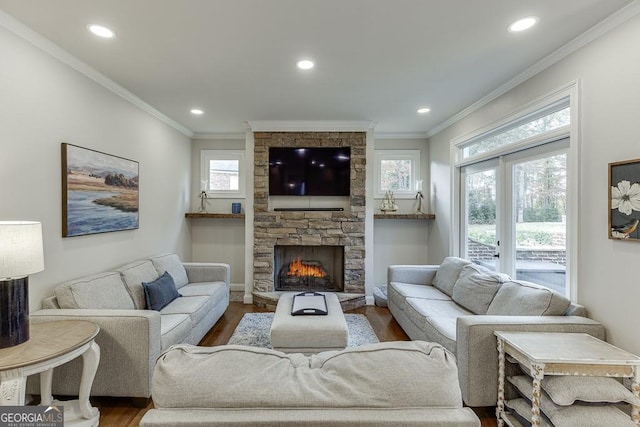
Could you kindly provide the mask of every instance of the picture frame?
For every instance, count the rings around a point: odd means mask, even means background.
[[[609,163],[608,215],[608,239],[623,240],[640,241],[640,159],[622,161]]]
[[[61,143],[62,199],[62,237],[70,237],[135,229],[139,229],[139,162],[67,143]]]

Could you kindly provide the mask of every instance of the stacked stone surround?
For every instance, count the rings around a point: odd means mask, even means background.
[[[344,247],[345,270],[344,285],[344,293],[365,294],[365,214],[366,136],[365,132],[255,132],[254,137],[255,144],[254,161],[254,229],[253,292],[274,292],[274,246],[279,245],[293,245],[314,246],[327,245]],[[351,147],[350,186],[349,207],[343,212],[291,211],[280,212],[269,211],[268,186],[268,147]]]

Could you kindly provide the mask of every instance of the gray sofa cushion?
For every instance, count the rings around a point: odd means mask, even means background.
[[[57,286],[54,290],[55,295],[60,308],[65,309],[135,309],[134,304],[118,272],[107,272],[86,277]]]
[[[198,324],[215,306],[216,300],[208,296],[184,296],[179,298],[175,299],[160,311],[161,315],[172,314],[185,314],[189,315],[192,323],[194,325]]]
[[[402,297],[408,297],[429,299],[444,300],[452,300],[449,296],[432,286],[407,283],[391,282],[390,284]]]
[[[489,306],[502,284],[510,279],[506,274],[493,272],[481,266],[473,264],[468,264],[463,268],[457,281],[453,289],[452,297],[454,301],[476,314],[486,314]]]
[[[161,352],[173,345],[185,342],[191,333],[193,325],[188,314],[165,314],[160,316]]]
[[[152,282],[160,276],[150,260],[139,260],[126,265],[116,270],[120,273],[134,304],[137,309],[146,309],[145,293],[141,282]]]
[[[179,289],[189,283],[186,271],[182,263],[176,254],[168,254],[152,257],[151,260],[159,275],[163,274],[165,272],[169,272],[173,279],[177,289]]]
[[[300,353],[288,354],[268,349],[231,345],[211,347],[200,347],[185,345],[174,346],[158,359],[154,372],[152,394],[155,408],[236,408],[245,410],[255,408],[419,408],[427,407],[462,408],[462,402],[454,357],[438,344],[414,341],[410,342],[389,342],[322,353],[308,357]]]
[[[432,300],[417,298],[406,298],[406,304],[405,313],[412,323],[422,330],[426,331],[427,336],[432,337],[436,341],[455,354],[456,348],[456,323],[459,316],[473,315],[472,313],[452,301]]]
[[[570,304],[570,300],[562,295],[547,288],[530,282],[511,280],[503,284],[498,291],[488,308],[486,314],[491,315],[519,315],[530,316],[545,315],[561,315],[566,311]]]
[[[451,297],[453,293],[454,286],[463,268],[472,263],[468,260],[455,257],[446,257],[438,269],[433,281],[433,285],[442,292]]]
[[[226,286],[224,282],[210,282],[206,283],[190,283],[180,289],[180,294],[184,296],[212,296],[216,295],[215,300],[222,299],[227,290]]]

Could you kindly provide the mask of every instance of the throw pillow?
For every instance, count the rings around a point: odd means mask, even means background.
[[[469,264],[463,268],[458,279],[454,285],[452,299],[460,305],[476,314],[486,314],[489,306],[500,287],[505,281],[510,280],[508,276],[501,273],[496,273],[479,265]]]
[[[563,296],[545,287],[524,281],[511,280],[502,285],[489,306],[486,314],[491,315],[515,315],[530,316],[553,315],[561,315],[566,311],[570,304],[570,300]]]
[[[640,399],[636,398],[633,393],[614,378],[606,377],[559,376],[550,376],[544,378],[542,382],[542,387],[552,400],[559,405],[571,405],[577,401],[592,403],[604,402],[609,403],[625,402],[631,404],[640,405]]]
[[[159,275],[165,272],[169,272],[173,278],[176,288],[178,289],[189,283],[188,277],[184,266],[176,254],[166,254],[168,255],[163,255],[152,257],[151,260]]]
[[[631,427],[636,425],[629,416],[613,405],[581,405],[561,406],[554,403],[543,390],[541,393],[540,401],[541,411],[554,425],[566,427],[599,427],[603,426],[614,427]],[[507,378],[526,399],[532,400],[532,379],[524,375],[520,375]]]
[[[446,257],[440,265],[432,282],[433,286],[435,287],[450,297],[452,296],[454,286],[463,268],[467,265],[471,264],[471,262],[465,259],[454,257]]]
[[[519,421],[523,426],[530,425],[531,415],[532,417],[531,403],[523,398],[519,398],[506,401],[505,405],[508,409],[512,411],[513,415],[517,416]],[[541,420],[540,427],[553,427],[549,421],[543,416],[541,416]]]
[[[143,282],[142,285],[144,289],[147,309],[159,311],[181,295],[177,291],[173,278],[168,272],[166,272],[153,282]]]

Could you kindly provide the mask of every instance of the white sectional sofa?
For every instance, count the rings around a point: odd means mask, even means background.
[[[99,367],[90,393],[95,396],[123,396],[145,398],[150,398],[153,368],[159,355],[172,345],[182,343],[197,344],[224,313],[229,303],[230,266],[226,264],[214,263],[182,263],[174,253],[136,261],[115,270],[85,277],[61,284],[55,288],[53,296],[43,300],[43,309],[30,313],[30,320],[34,323],[49,321],[72,319],[92,321],[100,326],[100,331],[96,339],[101,351]],[[172,277],[181,296],[159,311],[147,309],[145,294],[142,282],[151,282],[167,271]],[[77,395],[82,367],[80,358],[54,370],[53,394]],[[29,391],[38,394],[37,378],[32,378],[29,384]]]
[[[141,427],[233,426],[290,427],[318,426],[327,427],[362,426],[480,427],[480,421],[471,409],[463,407],[454,357],[439,344],[420,342],[388,342],[305,356],[300,353],[287,354],[269,349],[229,345],[212,347],[174,346],[159,358],[153,378],[153,395],[154,409],[146,412],[140,423]]]
[[[393,316],[412,340],[421,340],[439,343],[456,355],[463,401],[470,406],[495,406],[497,399],[498,357],[494,331],[584,332],[601,339],[605,339],[605,330],[602,324],[587,318],[585,308],[571,302],[565,297],[544,287],[529,282],[512,280],[509,276],[491,271],[461,258],[449,257],[440,265],[393,265],[388,267],[388,306]]]

